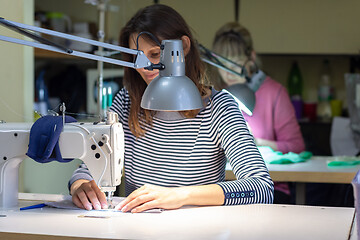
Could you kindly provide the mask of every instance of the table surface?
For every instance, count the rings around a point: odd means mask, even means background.
[[[78,238],[111,239],[216,239],[246,239],[250,240],[265,239],[348,239],[351,235],[354,216],[354,208],[310,207],[312,206],[278,205],[254,204],[253,205],[196,207],[187,207],[176,210],[167,210],[161,213],[141,213],[137,214],[103,211],[69,210],[52,208],[48,207],[23,211],[18,208],[0,209],[0,239],[74,239]],[[21,201],[19,206],[30,205],[33,201]]]
[[[334,157],[320,156],[315,156],[305,162],[290,164],[266,164],[268,168],[271,178],[275,181],[298,182],[326,183],[351,183],[351,182],[358,170],[360,170],[360,165],[340,167],[328,167],[327,164],[330,161],[335,159]],[[231,166],[228,164],[226,168],[226,179],[231,180],[235,179],[235,176],[231,170]]]

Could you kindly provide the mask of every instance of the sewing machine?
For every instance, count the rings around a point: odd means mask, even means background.
[[[118,121],[117,113],[108,113],[107,122],[93,123],[66,123],[60,136],[59,143],[63,159],[74,158],[82,160],[87,166],[91,173],[93,178],[110,201],[115,188],[121,183],[122,172],[124,159],[124,137],[122,125]],[[24,159],[28,158],[25,154],[28,149],[30,130],[33,123],[0,123],[0,188],[0,207],[12,207],[18,205],[18,192],[19,166]],[[48,178],[49,184],[51,184],[51,179]]]

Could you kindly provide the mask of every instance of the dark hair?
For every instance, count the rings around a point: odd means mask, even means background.
[[[199,53],[197,45],[187,24],[180,14],[170,7],[162,4],[154,4],[139,10],[127,23],[120,33],[120,45],[128,48],[130,36],[135,33],[146,31],[154,35],[159,42],[166,39],[180,39],[184,35],[190,38],[191,48],[185,58],[185,64],[186,74],[196,85],[201,95],[205,95],[205,87],[202,81],[205,79],[205,69]],[[123,84],[129,93],[131,103],[129,121],[129,126],[133,134],[137,137],[144,135],[146,131],[147,126],[151,126],[154,113],[153,111],[142,109],[140,105],[141,99],[147,85],[140,75],[135,69],[125,67]],[[181,113],[187,117],[195,117],[198,111],[187,111]],[[128,55],[124,55],[125,61],[132,61],[132,56]],[[156,42],[146,34],[142,34],[143,37],[150,41]]]

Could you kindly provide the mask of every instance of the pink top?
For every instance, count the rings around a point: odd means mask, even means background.
[[[285,153],[290,152],[299,153],[305,150],[305,144],[296,118],[294,109],[286,89],[279,83],[267,76],[262,84],[255,94],[256,96],[256,104],[252,116],[248,116],[245,112],[243,114],[251,129],[252,133],[255,138],[260,138],[273,141],[276,141],[278,151]]]

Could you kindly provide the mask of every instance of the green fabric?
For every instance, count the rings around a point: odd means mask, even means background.
[[[331,161],[330,161],[326,164],[330,167],[337,167],[352,166],[360,164],[360,158],[347,156],[343,156],[339,157],[336,157],[335,160]]]
[[[262,146],[258,147],[260,152],[263,157],[265,162],[271,164],[291,164],[295,163],[304,162],[312,157],[312,153],[307,151],[302,152],[298,154],[291,152],[284,154],[278,151],[274,151],[272,148],[265,146]]]

